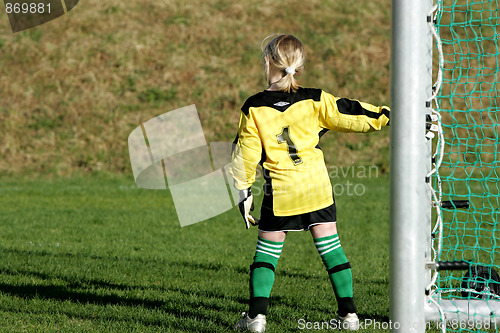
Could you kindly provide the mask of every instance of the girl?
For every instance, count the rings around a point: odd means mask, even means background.
[[[347,132],[368,132],[378,130],[389,123],[389,108],[376,106],[350,99],[335,97],[319,89],[301,88],[295,77],[304,70],[304,49],[302,43],[293,35],[280,35],[271,40],[263,50],[265,77],[269,85],[267,89],[249,98],[243,105],[230,170],[235,182],[235,186],[240,192],[240,209],[247,227],[257,224],[257,220],[250,214],[253,199],[250,188],[254,182],[257,164],[262,163],[265,183],[256,251],[250,270],[250,309],[233,328],[255,332],[265,332],[268,302],[275,277],[274,273],[288,231],[309,230],[330,278],[338,305],[338,317],[341,327],[350,330],[357,330],[360,326],[353,297],[353,285],[350,265],[341,246],[336,227],[336,210],[332,189],[323,154],[318,145],[320,137],[328,130]]]

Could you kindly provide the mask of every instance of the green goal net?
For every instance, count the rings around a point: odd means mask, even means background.
[[[433,161],[435,169],[430,179],[434,192],[434,218],[432,247],[435,261],[440,262],[443,269],[435,268],[435,274],[428,292],[438,308],[441,322],[447,322],[441,329],[451,332],[493,331],[498,333],[500,313],[500,227],[499,223],[500,207],[500,126],[499,122],[500,100],[500,44],[499,37],[500,9],[498,0],[438,0],[437,5],[429,20],[437,32],[434,73],[437,78],[436,89],[432,105],[434,117],[428,121],[437,125],[429,131],[436,130],[437,135],[433,142],[435,152]]]

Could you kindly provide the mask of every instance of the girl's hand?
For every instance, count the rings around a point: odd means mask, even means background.
[[[254,226],[258,225],[258,219],[257,219],[251,215],[250,216],[250,211],[253,211],[254,207],[253,202],[253,196],[249,187],[248,189],[240,191],[239,194],[240,198],[239,207],[240,212],[245,222],[246,228],[249,230],[250,226]]]

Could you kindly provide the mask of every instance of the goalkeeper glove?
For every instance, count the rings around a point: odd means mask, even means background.
[[[248,189],[240,191],[239,194],[240,198],[239,203],[239,208],[240,212],[242,215],[245,222],[246,228],[249,229],[251,225],[252,226],[253,226],[257,225],[259,221],[254,216],[250,215],[250,211],[253,211],[254,207],[253,202],[253,196],[249,187]]]

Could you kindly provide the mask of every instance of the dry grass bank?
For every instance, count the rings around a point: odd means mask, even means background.
[[[309,1],[291,0],[284,2],[265,0],[256,1],[200,0],[143,1],[85,0],[66,15],[29,31],[12,34],[5,14],[0,18],[0,175],[45,174],[66,176],[82,171],[130,172],[127,144],[128,133],[142,122],[167,111],[190,104],[197,104],[207,141],[227,141],[233,139],[237,126],[239,107],[248,96],[265,88],[261,73],[260,44],[263,38],[272,33],[282,32],[295,34],[305,43],[307,52],[306,70],[301,79],[303,86],[322,88],[338,96],[351,97],[378,104],[389,104],[390,0],[344,2],[313,0]],[[386,170],[388,163],[388,131],[367,135],[328,134],[323,143],[328,162],[336,165],[375,164]]]

